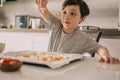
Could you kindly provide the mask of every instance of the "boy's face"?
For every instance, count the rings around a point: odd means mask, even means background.
[[[81,17],[79,6],[75,5],[70,5],[72,6],[68,6],[66,7],[62,10],[61,21],[64,27],[64,29],[69,29],[74,30],[78,24],[80,24],[83,20]]]

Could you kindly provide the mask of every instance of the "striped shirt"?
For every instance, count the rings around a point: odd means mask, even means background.
[[[88,35],[84,32],[82,32],[77,26],[76,30],[73,30],[75,31],[69,34],[65,34],[63,31],[63,26],[60,19],[56,18],[55,16],[51,15],[48,23],[49,27],[50,34],[51,34],[49,42],[48,51],[51,52],[55,52],[70,53],[77,53],[81,54],[85,52],[88,52],[92,54],[94,52],[100,47],[100,44],[99,44],[94,40],[88,37]]]

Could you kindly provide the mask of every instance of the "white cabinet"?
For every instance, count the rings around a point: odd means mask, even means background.
[[[0,32],[0,42],[7,44],[6,45],[4,52],[13,51],[22,51],[26,50],[39,51],[46,51],[47,50],[48,42],[49,34],[47,33],[22,33],[14,32],[16,33],[12,32],[13,33],[5,32]]]
[[[32,38],[30,36],[18,35],[0,35],[0,42],[2,42],[6,44],[5,52],[6,51],[13,51],[26,50],[31,49],[29,50],[33,49],[31,47],[32,43],[31,42]]]
[[[49,38],[49,33],[45,32],[47,33],[38,32],[34,33],[35,32],[0,32],[0,42],[5,43],[6,45],[4,52],[13,51],[23,51],[25,50],[38,51],[42,52],[47,50],[48,46]],[[119,57],[120,57],[120,39],[113,39],[101,38],[100,43],[101,44],[106,47],[107,47],[110,52],[112,56]]]
[[[43,51],[47,51],[49,39],[49,37],[48,33],[42,33],[38,35],[34,35],[33,37],[33,41],[32,44],[34,52],[35,51],[41,51],[39,52]]]

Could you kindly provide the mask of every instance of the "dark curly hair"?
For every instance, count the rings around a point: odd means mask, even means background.
[[[65,0],[62,5],[62,11],[65,7],[73,5],[78,5],[80,10],[81,16],[82,17],[86,16],[90,14],[90,11],[88,6],[85,1],[81,0]]]

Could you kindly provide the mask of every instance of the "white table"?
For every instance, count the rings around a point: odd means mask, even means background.
[[[98,61],[94,58],[86,58],[86,59],[72,63],[65,66],[61,68],[52,70],[52,69],[44,67],[39,66],[23,65],[20,71],[14,72],[1,72],[0,70],[0,80],[120,80],[120,64],[114,65],[107,64],[96,62]]]

